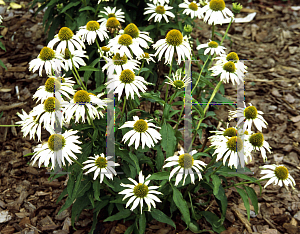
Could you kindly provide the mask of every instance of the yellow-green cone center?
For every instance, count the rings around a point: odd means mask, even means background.
[[[88,92],[84,90],[80,90],[76,92],[74,96],[74,102],[77,103],[86,103],[90,102],[90,97]]]
[[[228,62],[223,65],[223,69],[228,72],[233,73],[235,72],[236,68],[234,62],[228,61],[230,62]]]
[[[99,168],[106,168],[107,166],[107,162],[106,158],[102,157],[98,157],[95,161],[95,165]]]
[[[136,25],[132,23],[131,23],[127,25],[124,30],[124,33],[129,35],[133,38],[137,38],[139,35],[139,31]]]
[[[132,70],[126,69],[122,71],[121,74],[119,78],[122,83],[127,84],[132,83],[135,79],[135,74],[131,71]]]
[[[54,134],[50,136],[48,140],[48,148],[52,151],[58,151],[60,150],[65,146],[66,142],[65,138],[60,134]]]
[[[177,80],[172,83],[174,84],[176,88],[181,89],[183,86],[184,88],[184,82],[181,80]]]
[[[174,46],[178,46],[182,44],[183,40],[183,37],[180,31],[178,30],[174,29],[170,31],[169,31],[166,36],[166,42],[170,45]]]
[[[193,2],[189,4],[189,9],[194,10],[192,11],[197,11],[198,9],[198,7],[196,3]]]
[[[52,77],[48,78],[45,84],[45,89],[47,92],[54,93],[54,89],[56,91],[60,90],[61,84],[60,86],[60,82],[56,79],[57,78]]]
[[[236,136],[234,136],[230,138],[227,142],[227,147],[232,151],[237,152],[241,151],[243,147],[243,143],[241,138]]]
[[[133,190],[134,195],[139,198],[143,198],[147,196],[149,190],[147,185],[141,183],[137,183],[139,184],[135,186]]]
[[[121,57],[119,53],[116,53],[113,57],[112,59],[114,64],[114,65],[118,65],[120,66],[126,64],[128,60],[127,56],[125,54]]]
[[[252,106],[248,106],[250,107],[246,107],[244,110],[244,115],[247,120],[250,119],[256,119],[258,114],[256,107]]]
[[[231,127],[232,128],[228,128],[224,131],[223,135],[228,137],[232,137],[237,135],[237,130],[235,128]]]
[[[286,180],[288,177],[289,173],[288,169],[284,166],[278,166],[274,171],[275,174],[278,179],[282,180]]]
[[[262,147],[263,145],[264,138],[262,133],[254,133],[256,134],[252,134],[249,139],[249,141],[253,146],[258,147]]]
[[[212,48],[217,48],[218,47],[218,43],[214,41],[210,41],[208,44],[209,47]]]
[[[108,19],[106,25],[107,28],[117,28],[120,24],[120,22],[114,17],[112,17]]]
[[[178,164],[183,168],[187,169],[192,167],[194,162],[194,160],[192,156],[190,154],[186,153],[181,155],[180,155],[178,160]]]
[[[142,119],[140,119],[136,121],[133,126],[133,129],[137,132],[141,133],[146,132],[147,128],[148,130],[148,125],[146,121]]]
[[[104,46],[100,48],[105,52],[107,52],[111,49],[105,46]]]
[[[67,60],[71,58],[71,53],[67,47],[65,50],[64,57],[64,59]]]
[[[150,58],[149,53],[144,52],[146,53],[143,54],[143,58],[149,59]]]
[[[239,57],[238,56],[235,52],[233,52],[229,53],[226,57],[227,62],[228,61],[232,61],[235,62],[239,61]]]
[[[107,15],[109,17],[107,18],[115,17],[117,16],[113,13],[111,13]]]
[[[51,60],[54,58],[55,58],[55,53],[53,49],[52,51],[52,49],[48,47],[44,47],[40,52],[39,58],[44,61]]]
[[[59,99],[57,99],[54,97],[50,97],[46,99],[44,103],[44,110],[47,112],[54,112],[55,110],[60,108],[60,104],[58,100]]]
[[[73,34],[72,30],[67,27],[63,27],[59,30],[58,37],[60,40],[61,41],[68,40],[72,39],[72,38],[74,34]]]
[[[99,29],[100,27],[99,23],[96,21],[89,21],[86,25],[86,29],[89,31],[95,31]]]
[[[124,46],[128,46],[132,44],[132,38],[131,36],[127,34],[124,34],[120,36],[118,42],[119,44]]]
[[[164,14],[166,10],[165,9],[163,6],[157,6],[155,10],[156,13],[159,14]]]
[[[225,4],[224,0],[211,0],[209,4],[210,9],[214,11],[221,11],[225,9]]]

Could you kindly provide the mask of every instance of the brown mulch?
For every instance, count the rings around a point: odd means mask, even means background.
[[[257,12],[256,17],[250,23],[234,24],[228,34],[232,41],[225,41],[225,45],[229,51],[237,52],[241,59],[250,60],[245,62],[248,67],[248,72],[245,78],[245,92],[246,102],[256,106],[264,113],[264,117],[268,123],[268,128],[263,130],[264,136],[272,148],[273,153],[268,155],[267,164],[284,164],[298,183],[294,191],[271,185],[266,188],[258,198],[260,214],[252,212],[250,222],[247,221],[246,210],[241,199],[235,189],[228,189],[226,194],[229,202],[226,218],[224,225],[227,230],[222,234],[257,233],[269,234],[276,233],[300,234],[300,194],[299,190],[300,130],[300,11],[291,11],[290,5],[299,5],[296,1],[287,3],[280,1],[253,1],[247,4],[246,0],[242,2],[245,7],[238,17],[243,17],[252,12]],[[19,128],[0,128],[0,230],[2,234],[17,233],[87,233],[91,227],[92,213],[84,210],[75,225],[77,232],[70,225],[70,208],[58,215],[56,215],[63,203],[56,204],[56,200],[65,187],[66,176],[50,182],[48,180],[47,169],[29,166],[30,157],[22,157],[31,152],[36,143],[28,138],[23,138]],[[0,57],[7,67],[7,72],[0,67],[0,112],[4,111],[0,124],[13,124],[20,119],[15,115],[23,109],[28,113],[35,104],[31,97],[39,86],[46,81],[46,76],[41,77],[28,71],[28,63],[38,55],[40,51],[46,44],[46,36],[43,32],[42,21],[42,13],[38,14],[37,18],[33,18],[33,13],[26,8],[7,11],[6,6],[0,5],[0,13],[4,18],[3,24],[6,28],[1,28],[2,41],[8,51],[0,51]],[[146,234],[190,233],[179,220],[176,220],[177,230],[165,224],[154,221],[147,224]],[[124,233],[130,222],[113,222],[103,223],[105,217],[101,213],[98,218],[97,233],[112,234]],[[202,29],[193,32],[192,37],[204,44],[210,37],[210,28],[198,21]],[[254,173],[255,178],[259,178],[259,167],[264,164],[261,156],[257,152],[252,162],[248,166]],[[236,88],[228,83],[225,88],[227,98],[236,101]],[[218,118],[227,121],[229,107],[225,106],[216,111]],[[205,209],[219,214],[217,203],[213,202]],[[211,229],[210,225],[202,218],[199,223],[202,229]],[[227,25],[218,26],[218,31],[225,32]],[[18,99],[15,89],[17,85],[20,91],[20,98]],[[258,194],[260,188],[256,185],[251,185]],[[47,137],[46,132],[41,138]]]

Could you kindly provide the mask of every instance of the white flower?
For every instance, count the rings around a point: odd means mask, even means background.
[[[228,164],[229,167],[235,166],[236,169],[240,163],[243,167],[243,162],[249,163],[250,162],[252,158],[251,153],[252,147],[250,143],[242,136],[231,135],[227,136],[225,134],[224,138],[220,137],[219,138],[220,142],[216,139],[211,142],[212,146],[216,147],[215,151],[213,155],[217,154],[216,162],[223,158],[223,164],[224,166],[228,158],[229,159]],[[232,134],[232,131],[229,131],[228,134]]]
[[[58,80],[55,76],[49,76],[44,86],[40,86],[37,90],[33,96],[33,100],[36,99],[38,100],[35,102],[41,101],[42,104],[47,98],[55,96],[54,95],[54,93],[63,95],[69,99],[70,99],[69,93],[70,94],[74,96],[75,92],[72,88],[75,82],[69,78],[60,77]]]
[[[83,50],[81,49],[86,47],[85,46],[84,44],[77,35],[73,35],[75,34],[67,27],[62,27],[57,35],[54,36],[54,40],[53,38],[48,44],[48,48],[49,46],[52,50],[54,46],[54,45],[59,42],[59,43],[56,48],[56,52],[59,53],[65,51],[66,48],[68,48],[71,53],[74,52],[76,46],[77,50]]]
[[[283,165],[266,165],[260,168],[264,169],[266,169],[261,171],[261,174],[267,174],[260,178],[260,180],[266,179],[270,179],[269,180],[265,185],[264,188],[265,188],[269,185],[274,182],[275,185],[283,186],[283,183],[287,188],[289,184],[294,190],[294,186],[296,185],[295,181],[289,173],[288,169]]]
[[[155,62],[155,60],[151,57],[154,57],[154,54],[150,54],[145,52],[142,56],[137,57],[138,60],[145,60],[147,63],[148,65],[151,60],[154,64]]]
[[[118,175],[113,167],[117,166],[121,166],[119,164],[114,162],[111,159],[114,157],[112,156],[105,157],[105,156],[102,152],[100,156],[95,154],[94,153],[94,157],[89,157],[90,160],[83,162],[83,164],[87,164],[81,169],[84,170],[89,168],[89,170],[84,174],[88,174],[94,171],[95,171],[93,179],[94,181],[98,176],[100,173],[100,182],[101,184],[104,178],[104,174],[108,179],[113,179],[113,175]]]
[[[68,71],[73,69],[73,64],[77,69],[81,66],[85,66],[86,64],[84,60],[81,58],[88,58],[88,56],[84,54],[86,53],[86,52],[82,50],[76,50],[72,52],[70,50],[66,49],[57,55],[61,59],[63,66],[62,66],[65,71]],[[72,61],[73,59],[73,63],[72,65]]]
[[[184,0],[184,3],[179,4],[179,7],[184,8],[186,9],[183,12],[183,14],[189,15],[190,14],[192,19],[196,17],[200,18],[199,19],[203,18],[203,12],[201,11],[200,4],[193,1],[194,2],[189,2],[188,0]]]
[[[139,183],[138,183],[134,180],[130,178],[127,178],[135,185],[125,184],[121,183],[121,186],[129,188],[130,189],[125,189],[122,191],[118,193],[121,194],[125,194],[124,198],[121,200],[125,200],[127,198],[131,197],[126,204],[126,209],[132,202],[133,204],[130,210],[133,211],[140,203],[141,213],[142,215],[143,203],[144,200],[148,207],[148,211],[152,210],[151,209],[151,203],[155,209],[156,205],[154,201],[158,202],[162,202],[161,201],[156,195],[153,194],[162,194],[162,193],[155,190],[159,188],[159,186],[148,186],[150,182],[150,180],[149,180],[145,182],[144,175],[143,177],[142,171],[140,171],[139,176]],[[146,181],[151,175],[149,174],[146,178]]]
[[[133,41],[136,41],[141,47],[146,48],[148,49],[149,47],[147,42],[153,43],[153,41],[149,36],[149,32],[141,31],[140,31],[134,23],[131,23],[127,25],[124,30],[120,30],[120,34],[127,34],[131,36]]]
[[[108,92],[110,92],[114,89],[114,93],[118,94],[118,100],[120,100],[122,94],[124,89],[125,89],[126,97],[127,100],[129,96],[131,93],[131,99],[134,99],[134,93],[136,93],[138,97],[141,97],[139,93],[140,89],[143,93],[146,92],[147,87],[144,85],[149,83],[145,81],[143,77],[139,76],[135,76],[134,72],[128,69],[125,69],[120,73],[116,75],[110,75],[111,79],[106,83],[108,90],[109,88]]]
[[[161,22],[161,20],[163,17],[168,24],[169,21],[167,16],[168,16],[172,18],[175,18],[175,16],[171,11],[167,11],[174,8],[166,5],[155,5],[148,3],[147,2],[148,7],[146,8],[145,9],[144,15],[153,13],[152,14],[149,18],[148,21],[150,21],[154,16],[154,22]]]
[[[181,88],[187,87],[188,84],[192,82],[190,77],[188,77],[185,75],[182,79],[181,71],[182,70],[178,69],[175,74],[174,76],[174,73],[172,73],[173,79],[172,79],[167,76],[166,76],[169,80],[170,81],[165,83],[169,84],[178,89],[183,89]]]
[[[119,8],[116,12],[116,7],[112,8],[111,9],[108,5],[107,7],[104,7],[105,11],[100,11],[100,13],[103,13],[97,16],[100,17],[104,16],[106,18],[102,18],[99,20],[97,21],[101,23],[101,26],[106,26],[107,20],[108,18],[115,17],[118,21],[125,22],[124,18],[125,18],[124,14],[126,14],[120,9]]]
[[[80,137],[75,135],[78,131],[69,130],[62,134],[56,134],[52,129],[51,134],[52,134],[49,138],[47,142],[38,145],[34,150],[33,160],[32,164],[34,165],[37,160],[39,160],[39,168],[43,164],[48,167],[51,159],[51,169],[55,169],[54,168],[57,162],[61,168],[63,163],[64,167],[66,165],[65,160],[67,160],[70,164],[74,163],[70,157],[76,160],[77,156],[73,153],[83,153],[79,150],[82,148],[74,143],[81,144],[81,142],[77,140]]]
[[[256,150],[261,151],[261,154],[265,162],[267,160],[266,151],[267,150],[270,154],[271,152],[270,148],[269,143],[264,140],[264,137],[262,133],[255,133],[250,136],[247,137],[253,148],[252,150]]]
[[[60,72],[63,65],[61,61],[56,57],[56,53],[52,49],[48,47],[44,47],[40,52],[40,53],[37,58],[29,62],[29,71],[35,72],[35,71],[39,69],[39,76],[42,76],[42,70],[45,65],[45,70],[47,75],[53,75],[54,71]]]
[[[247,66],[245,66],[243,62],[240,61],[238,55],[234,52],[232,52],[227,55],[223,54],[220,55],[220,57],[216,57],[215,60],[217,60],[216,65],[218,64],[218,65],[222,66],[228,62],[230,61],[234,63],[236,70],[241,74],[243,74],[247,72]]]
[[[80,118],[83,123],[85,123],[85,118],[87,118],[89,124],[91,124],[90,119],[95,119],[96,117],[99,118],[99,112],[102,118],[103,117],[103,113],[99,110],[96,109],[99,108],[104,109],[104,106],[107,106],[106,101],[104,101],[100,99],[100,95],[97,96],[84,90],[80,90],[75,93],[75,94],[73,98],[70,102],[63,105],[65,107],[64,112],[65,117],[66,115],[66,123],[70,123],[70,121],[74,116],[75,118],[75,123],[79,122]]]
[[[209,25],[214,24],[221,24],[222,26],[222,22],[226,19],[234,16],[232,12],[227,8],[226,8],[224,0],[211,0],[209,3],[202,8],[201,7],[201,12],[202,14],[205,13],[204,21],[206,24],[207,20]]]
[[[244,108],[240,108],[240,107],[235,111],[229,111],[229,120],[233,119],[234,118],[238,118],[238,122],[237,125],[240,125],[242,122],[243,120],[246,127],[247,131],[251,130],[252,124],[253,122],[254,124],[258,130],[258,131],[262,132],[262,128],[267,128],[267,123],[263,117],[262,116],[263,112],[261,111],[257,111],[256,107],[249,103],[250,106],[246,107],[245,102],[244,103]]]
[[[90,45],[95,42],[96,37],[98,36],[101,42],[105,40],[105,38],[109,38],[109,37],[106,31],[106,26],[102,26],[100,27],[99,23],[96,21],[90,21],[84,26],[79,27],[79,31],[75,34],[79,37],[82,38],[83,42],[87,41],[89,45]]]
[[[221,46],[220,47],[216,41],[211,41],[210,39],[210,42],[205,44],[202,44],[196,47],[198,48],[195,49],[199,50],[203,48],[206,48],[204,52],[204,56],[205,55],[210,52],[211,56],[212,55],[215,53],[217,55],[223,54],[226,52],[223,50],[227,49],[225,47]]]
[[[165,63],[170,64],[171,64],[172,60],[174,56],[175,48],[178,56],[178,64],[180,64],[182,59],[184,60],[185,57],[189,59],[190,61],[191,57],[191,49],[187,36],[183,37],[180,31],[173,29],[167,33],[166,37],[167,38],[158,40],[153,46],[153,48],[157,50],[156,51],[155,56],[159,55],[158,57],[158,61],[160,61],[165,51]]]
[[[29,116],[22,108],[22,114],[21,114],[18,112],[17,114],[21,119],[22,120],[15,123],[18,124],[22,125],[21,131],[23,132],[23,137],[26,137],[28,134],[29,132],[30,138],[35,140],[35,134],[37,135],[38,139],[38,141],[41,141],[41,127],[42,123],[39,123],[35,117],[33,115],[32,117],[32,112],[29,113]]]
[[[105,46],[102,46],[99,50],[98,48],[98,52],[100,56],[100,58],[104,57],[104,55],[108,56],[112,56],[113,54],[110,50],[110,48]]]
[[[184,153],[183,147],[182,149],[177,152],[178,156],[176,154],[172,157],[168,157],[165,161],[169,161],[163,167],[163,168],[168,167],[177,166],[170,172],[169,181],[175,173],[178,172],[177,176],[176,177],[175,185],[176,187],[183,178],[183,181],[182,185],[186,184],[185,183],[185,180],[188,174],[189,174],[191,178],[191,181],[194,185],[194,173],[192,169],[195,169],[197,176],[198,174],[199,182],[202,177],[200,170],[204,170],[201,166],[205,167],[207,164],[199,160],[196,160],[191,156],[198,152],[194,150],[188,153]],[[184,175],[184,179],[183,177],[183,173]]]
[[[134,121],[128,121],[123,124],[119,129],[129,127],[134,129],[132,130],[131,130],[124,135],[122,141],[126,142],[130,137],[130,141],[128,145],[129,146],[131,146],[135,141],[135,149],[137,149],[141,141],[142,145],[142,149],[143,147],[144,149],[145,143],[149,148],[154,147],[154,142],[157,143],[159,139],[160,141],[161,139],[161,134],[156,130],[150,127],[159,128],[160,128],[149,122],[150,120],[145,120],[141,119],[140,120],[138,116],[133,116]]]
[[[62,124],[64,121],[63,115],[61,114],[62,110],[61,106],[65,103],[67,103],[63,100],[62,99],[61,104],[58,99],[54,97],[48,97],[44,102],[43,104],[40,104],[33,108],[32,112],[32,116],[35,116],[35,120],[39,122],[40,123],[44,123],[44,126],[49,133],[51,129],[55,129],[55,123],[62,127]]]
[[[106,68],[107,70],[109,78],[112,75],[114,75],[115,70],[117,74],[119,74],[124,70],[128,69],[131,70],[135,70],[139,69],[139,66],[140,62],[136,60],[130,59],[129,60],[125,54],[121,57],[119,53],[116,53],[111,59],[107,57],[104,57],[107,63],[102,67],[102,71],[104,71]]]
[[[132,59],[132,55],[131,53],[135,54],[137,56],[144,54],[143,50],[139,47],[139,43],[137,40],[133,40],[131,36],[127,34],[121,34],[123,35],[119,35],[109,41],[108,45],[107,45],[114,54],[119,53],[122,57],[125,53],[128,58]]]
[[[3,18],[0,14],[0,24],[2,24],[3,20],[2,22]]]

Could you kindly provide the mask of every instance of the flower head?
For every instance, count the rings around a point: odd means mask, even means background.
[[[113,167],[117,166],[121,166],[119,164],[114,162],[111,160],[109,160],[113,158],[113,156],[104,157],[106,156],[102,153],[99,155],[94,154],[94,157],[89,157],[90,160],[83,162],[83,164],[87,164],[81,169],[83,170],[90,169],[84,174],[88,174],[94,171],[95,171],[93,179],[94,181],[98,176],[100,173],[100,182],[101,184],[104,178],[104,174],[108,179],[113,179],[113,175],[117,175],[117,174]]]
[[[138,182],[130,178],[127,178],[135,185],[121,183],[121,186],[129,188],[118,193],[121,194],[125,194],[124,198],[121,200],[125,200],[125,199],[130,197],[130,198],[126,204],[126,209],[132,202],[133,204],[130,210],[132,210],[132,211],[140,204],[141,213],[142,215],[143,206],[143,202],[144,200],[148,207],[148,211],[152,210],[151,209],[151,203],[155,209],[156,205],[154,201],[158,202],[162,202],[161,201],[156,195],[153,194],[162,194],[162,193],[155,190],[159,188],[159,186],[148,186],[150,182],[150,180],[149,180],[145,182],[144,176],[143,175],[141,170],[139,173],[139,178]],[[151,176],[152,175],[147,175],[146,180]]]
[[[143,60],[147,62],[148,65],[151,60],[154,64],[155,62],[155,60],[151,57],[155,57],[154,56],[153,54],[150,54],[146,52],[144,54],[136,58],[139,60]]]
[[[223,50],[227,49],[225,47],[221,46],[220,47],[216,41],[213,41],[209,40],[211,41],[205,44],[202,44],[196,47],[198,48],[195,49],[199,50],[203,48],[206,48],[204,52],[204,56],[205,55],[210,52],[211,56],[212,55],[215,53],[217,55],[223,54],[226,52]]]
[[[118,22],[125,22],[124,17],[125,19],[125,13],[120,9],[116,10],[116,7],[112,8],[109,7],[109,6],[105,6],[107,7],[104,7],[104,11],[100,11],[100,15],[99,13],[98,17],[102,17],[97,21],[101,23],[101,26],[106,26],[107,28],[107,23],[108,19],[113,18],[115,18]],[[120,23],[117,25],[118,27]],[[112,20],[111,23],[113,23]],[[110,27],[110,24],[109,25]]]
[[[183,77],[182,78],[181,71],[182,70],[178,69],[175,74],[174,76],[174,73],[172,73],[173,79],[172,79],[167,76],[166,76],[168,79],[170,81],[165,83],[172,85],[174,88],[178,89],[181,89],[187,87],[188,84],[191,83],[191,78],[186,76],[186,75]]]
[[[269,185],[274,182],[275,185],[283,186],[283,183],[287,188],[289,184],[293,189],[296,184],[295,181],[289,173],[288,169],[283,165],[266,165],[262,167],[260,168],[264,169],[263,171],[262,169],[261,174],[267,174],[262,177],[261,176],[261,180],[265,179],[269,179],[269,181],[265,184],[264,188],[265,188]]]
[[[161,134],[156,130],[154,128],[161,128],[156,126],[153,123],[149,122],[150,120],[139,119],[139,117],[137,116],[133,116],[134,121],[128,121],[123,125],[119,128],[127,128],[125,127],[133,128],[133,130],[131,130],[124,135],[122,141],[126,142],[129,138],[130,140],[128,146],[131,146],[135,141],[135,149],[137,149],[139,145],[141,139],[142,147],[143,149],[145,145],[146,144],[149,148],[154,147],[154,142],[157,143],[159,139],[160,141],[161,139]]]
[[[184,174],[183,185],[185,184],[185,180],[188,174],[189,174],[191,178],[191,181],[194,185],[194,174],[193,169],[194,171],[195,169],[197,176],[198,174],[199,182],[202,177],[200,170],[201,171],[204,169],[201,167],[205,167],[207,165],[205,163],[199,160],[195,160],[192,155],[194,155],[198,151],[194,150],[188,153],[184,153],[184,152],[183,148],[181,150],[177,152],[178,156],[176,154],[172,157],[168,157],[165,161],[169,161],[162,168],[176,166],[171,172],[170,174],[169,181],[175,173],[178,172],[177,176],[176,177],[175,186],[177,186],[182,179]]]
[[[201,11],[200,4],[193,1],[191,2],[187,1],[189,0],[184,0],[184,3],[179,4],[180,9],[181,8],[185,8],[185,11],[184,9],[183,14],[190,15],[192,19],[196,17],[200,19],[203,18],[203,12]]]
[[[149,18],[148,21],[150,21],[154,16],[154,22],[161,22],[161,20],[163,17],[168,24],[169,21],[167,16],[168,16],[172,18],[175,18],[175,15],[170,11],[168,11],[174,8],[167,5],[156,5],[149,3],[147,3],[148,7],[146,8],[145,9],[144,15],[153,13],[152,14]]]
[[[71,165],[74,161],[70,158],[77,159],[77,156],[73,153],[81,153],[80,149],[82,148],[77,145],[82,143],[78,140],[79,136],[74,135],[79,131],[75,131],[69,130],[62,134],[56,134],[52,129],[51,134],[46,143],[40,144],[36,147],[34,151],[33,160],[32,164],[35,164],[36,161],[39,160],[39,168],[43,164],[48,167],[51,159],[51,169],[55,169],[54,168],[57,162],[61,168],[62,164],[66,166],[65,160],[67,160]]]
[[[77,32],[77,36],[82,38],[83,42],[87,41],[89,45],[90,45],[95,42],[96,37],[98,36],[101,42],[105,40],[105,38],[109,38],[109,37],[106,31],[106,27],[105,26],[101,26],[101,28],[99,24],[97,21],[90,21],[84,26],[79,27],[79,31]]]
[[[262,156],[265,162],[267,160],[266,151],[267,150],[270,154],[271,152],[270,147],[268,143],[268,142],[265,141],[264,138],[263,134],[259,132],[260,133],[253,133],[250,137],[249,135],[248,139],[251,144],[253,148],[253,150],[256,150],[261,151]]]
[[[62,66],[65,71],[68,71],[73,69],[73,64],[77,69],[81,66],[85,66],[86,64],[83,58],[88,58],[88,56],[84,54],[86,53],[86,52],[82,50],[76,50],[72,52],[68,49],[66,48],[65,50],[58,54],[58,57],[61,59],[63,66]]]
[[[161,39],[156,42],[153,46],[153,48],[157,50],[156,51],[155,56],[159,55],[158,57],[158,61],[160,61],[165,51],[165,61],[167,64],[171,64],[174,54],[175,50],[176,50],[178,57],[178,64],[182,63],[181,62],[181,59],[184,59],[186,56],[189,60],[191,57],[191,49],[190,45],[186,36],[183,37],[181,32],[179,30],[173,29],[168,32],[165,39]]]

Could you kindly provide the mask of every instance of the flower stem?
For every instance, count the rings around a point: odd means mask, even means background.
[[[23,126],[21,125],[0,125],[0,127],[8,127],[19,126]]]
[[[225,38],[226,37],[230,27],[233,21],[233,18],[231,18],[231,20],[229,24],[223,37],[220,43],[220,47],[221,46]]]
[[[69,156],[72,160],[72,161],[81,167],[83,167],[83,165],[73,158],[74,157]]]
[[[178,121],[176,124],[175,132],[176,130],[177,132],[178,126],[179,128],[179,123],[181,119],[182,114],[184,109],[184,105],[182,105],[182,108],[179,116]]]
[[[172,96],[169,102],[169,105],[171,105],[171,103],[175,97],[178,91],[177,89]]]
[[[139,71],[137,76],[139,76],[140,72],[144,65],[145,60],[143,60],[142,65]]]
[[[212,34],[211,39],[213,42],[214,39],[214,35],[215,25],[216,24],[212,23]]]
[[[167,103],[168,94],[169,84],[167,84],[167,87],[165,97],[165,103]],[[172,69],[173,59],[173,57],[170,65],[170,68],[168,77],[171,79],[170,75],[171,76]]]
[[[200,81],[201,75],[203,71],[205,66],[209,59],[211,55],[209,53],[209,55],[206,60],[204,64],[205,65],[203,65],[201,70],[197,81],[194,87],[191,92],[191,96],[194,90],[197,86],[198,82]]]
[[[123,107],[121,115],[121,119],[122,118],[125,110],[126,102],[126,98],[124,97]],[[126,118],[125,117],[125,119],[126,119]]]

